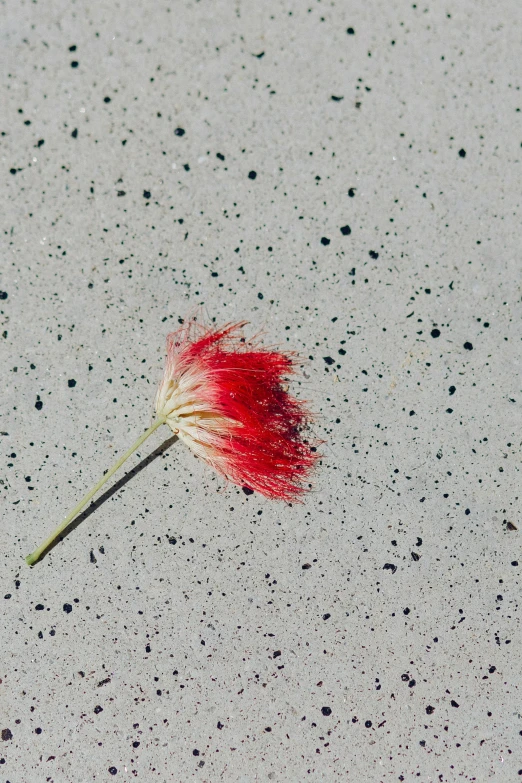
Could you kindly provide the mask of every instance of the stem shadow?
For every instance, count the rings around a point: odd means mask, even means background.
[[[60,535],[42,554],[38,562],[44,559],[50,551],[51,551],[81,524],[95,512],[107,501],[127,484],[133,477],[137,475],[159,457],[171,446],[179,439],[176,435],[172,435],[145,458],[129,471],[124,474],[114,485],[110,487],[96,500],[92,500],[90,505],[76,517]]]

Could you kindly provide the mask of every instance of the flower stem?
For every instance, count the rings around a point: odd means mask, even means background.
[[[155,430],[165,423],[164,417],[157,419],[135,442],[118,460],[97,483],[80,501],[50,536],[35,550],[25,558],[28,565],[34,565],[55,540],[67,527],[82,509],[122,465],[141,445]]]

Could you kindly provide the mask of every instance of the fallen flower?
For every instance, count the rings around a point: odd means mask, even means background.
[[[307,482],[318,459],[317,441],[307,436],[313,418],[306,405],[288,392],[285,379],[295,373],[297,363],[293,354],[266,348],[243,336],[244,322],[209,328],[203,327],[192,320],[167,336],[167,353],[164,374],[156,395],[156,420],[119,459],[116,463],[84,497],[48,539],[25,560],[33,566],[104,484],[156,429],[165,423],[199,457],[232,482],[254,490],[269,498],[290,501],[296,499],[309,488]]]

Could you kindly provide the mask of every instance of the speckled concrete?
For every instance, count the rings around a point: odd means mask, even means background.
[[[8,3],[2,27],[2,341],[2,622],[0,783],[86,783],[90,781],[351,781],[514,781],[522,770],[520,659],[521,270],[521,175],[520,4],[511,0],[495,6],[475,0],[414,5],[393,0],[347,3],[295,2],[64,3]],[[168,431],[156,433],[128,466],[141,468],[108,492],[72,533],[32,570],[22,560],[149,422],[167,334],[187,312],[198,306],[216,321],[247,318],[273,342],[311,357],[298,391],[318,412],[317,434],[327,441],[314,489],[302,506],[273,503],[224,483],[178,443],[161,448]]]

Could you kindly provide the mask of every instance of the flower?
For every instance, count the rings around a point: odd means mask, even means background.
[[[215,470],[236,484],[246,486],[270,498],[286,500],[294,500],[307,489],[305,484],[318,459],[317,442],[305,436],[313,418],[305,404],[288,393],[285,378],[295,373],[297,363],[293,354],[275,351],[243,337],[242,330],[246,322],[230,323],[218,328],[206,328],[191,320],[167,337],[167,352],[164,374],[156,395],[156,410],[158,418],[164,420],[178,437]]]
[[[246,322],[227,324],[220,328],[205,328],[192,321],[167,337],[167,356],[164,374],[156,395],[157,418],[150,426],[82,498],[48,538],[26,557],[27,564],[32,566],[50,549],[84,507],[136,450],[163,424],[167,424],[194,452],[220,473],[235,483],[251,488],[270,498],[288,500],[297,499],[307,488],[305,484],[318,458],[316,443],[304,437],[313,417],[304,404],[288,393],[284,379],[296,371],[295,354],[273,351],[243,337],[242,329]]]

